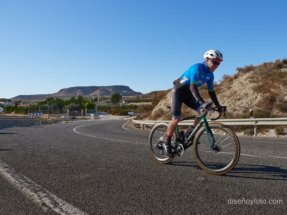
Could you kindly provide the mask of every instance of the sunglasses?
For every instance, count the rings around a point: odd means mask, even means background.
[[[211,60],[211,62],[215,65],[220,65],[220,62],[215,60]]]

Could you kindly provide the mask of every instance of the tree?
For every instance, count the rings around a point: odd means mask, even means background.
[[[95,104],[91,102],[86,102],[84,105],[85,109],[95,109]]]
[[[122,98],[121,94],[117,93],[113,93],[115,94],[112,94],[111,98],[111,102],[114,104],[115,104],[119,103]]]

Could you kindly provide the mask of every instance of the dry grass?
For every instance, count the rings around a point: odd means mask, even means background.
[[[160,108],[156,110],[149,118],[150,120],[165,119],[170,119],[171,117],[171,115],[166,113],[165,113],[163,109]]]
[[[152,100],[152,106],[154,107],[166,96],[169,91],[159,91],[161,92],[157,92],[153,95]]]

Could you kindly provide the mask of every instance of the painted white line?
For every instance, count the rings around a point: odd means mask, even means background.
[[[128,121],[126,121],[122,126],[123,129],[127,131],[132,131],[125,126],[130,122]]]
[[[259,155],[245,154],[241,153],[240,156],[250,157],[259,158],[268,158],[283,159],[287,159],[287,157],[273,156],[267,155],[263,156],[265,155]],[[234,153],[228,152],[219,152],[219,154],[232,154]],[[211,153],[213,152],[211,151],[205,151]]]
[[[262,155],[258,155],[246,154],[242,154],[241,152],[241,156],[251,157],[260,158],[270,158],[283,159],[287,159],[287,157],[276,156],[264,155],[266,156]]]
[[[78,134],[80,135],[87,136],[93,138],[101,139],[111,141],[126,143],[135,144],[142,144],[138,142],[137,142],[122,140],[114,139],[112,138],[98,137],[94,135],[85,134],[78,131],[77,130],[77,129],[88,126],[94,125],[97,123],[93,123],[93,124],[82,125],[74,128],[73,131]],[[245,154],[241,153],[240,156],[252,157],[257,158],[268,158],[283,159],[287,159],[287,157],[277,156],[272,156],[268,155],[262,156],[264,155],[259,155]],[[124,127],[127,122],[122,125],[122,126],[123,129],[128,130],[124,128]],[[221,152],[227,154],[229,153],[227,152]]]
[[[287,159],[287,157],[275,156],[267,156],[271,158],[283,159]]]
[[[89,124],[78,126],[73,129],[73,132],[77,134],[89,137],[103,140],[117,142],[121,143],[136,144],[142,144],[142,143],[135,141],[122,140],[111,138],[103,137],[99,137],[95,135],[86,134],[79,131],[77,130],[80,128],[86,127],[89,126],[97,124],[95,123],[91,124]]]
[[[0,159],[0,175],[3,177],[12,185],[18,190],[35,203],[45,211],[53,211],[59,214],[64,215],[70,214],[73,215],[88,215],[79,209],[59,198],[42,187],[23,175],[16,173],[16,171],[7,164]]]

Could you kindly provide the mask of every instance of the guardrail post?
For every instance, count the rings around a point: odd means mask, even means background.
[[[254,128],[254,135],[256,138],[257,134],[257,125],[255,125]]]
[[[257,130],[258,124],[257,126],[258,121],[256,119],[254,122],[255,126],[254,124],[254,135],[256,138],[257,134]]]

